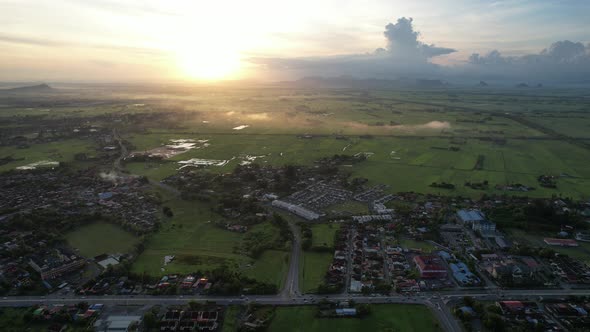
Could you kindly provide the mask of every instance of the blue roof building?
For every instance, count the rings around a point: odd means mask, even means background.
[[[451,269],[453,276],[461,286],[469,286],[476,285],[480,283],[480,279],[470,271],[468,267],[462,262],[452,263],[449,266]]]
[[[465,224],[471,224],[475,222],[480,222],[485,220],[485,216],[482,211],[476,210],[459,210],[457,213],[458,220]]]

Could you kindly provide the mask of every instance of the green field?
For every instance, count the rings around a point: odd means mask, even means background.
[[[276,284],[280,289],[284,282],[284,277],[288,271],[289,257],[289,253],[283,251],[271,250],[267,250],[249,267],[245,267],[239,271],[246,276],[254,279],[272,284]]]
[[[225,311],[221,332],[236,332],[238,329],[238,321],[237,323],[238,316],[241,310],[240,307],[234,306],[228,306]]]
[[[433,245],[427,242],[423,241],[418,241],[410,239],[404,238],[400,238],[398,241],[399,245],[405,248],[412,249],[420,249],[428,254],[437,248]]]
[[[17,167],[26,165],[37,162],[46,160],[60,162],[73,162],[75,153],[85,153],[89,156],[97,154],[94,144],[90,141],[74,139],[39,144],[35,144],[25,148],[18,148],[14,146],[6,146],[0,147],[0,158],[10,156],[15,160],[0,166],[0,172],[11,170]]]
[[[299,284],[300,290],[304,293],[312,293],[316,291],[318,286],[324,282],[324,278],[333,258],[333,253],[320,252],[304,251],[300,257],[299,272]]]
[[[69,245],[79,250],[80,254],[85,257],[90,258],[103,254],[108,254],[127,253],[132,250],[135,244],[139,243],[139,238],[132,234],[124,230],[119,226],[114,224],[103,222],[96,222],[79,227],[65,234],[65,238]]]
[[[336,233],[340,227],[340,224],[331,223],[326,224],[315,224],[311,226],[312,232],[312,247],[326,247],[333,248],[334,244],[335,236]]]
[[[549,248],[555,251],[569,256],[574,259],[582,261],[590,265],[590,243],[586,242],[578,241],[579,247],[570,247],[548,246],[542,239],[546,237],[555,238],[557,234],[538,234],[527,232],[517,229],[510,229],[508,234],[513,241],[517,241],[533,247],[542,247]]]
[[[273,282],[280,287],[287,270],[288,253],[275,250],[266,250],[257,260],[247,256],[241,251],[241,244],[246,234],[231,232],[214,225],[215,221],[222,218],[209,210],[209,206],[203,203],[192,201],[186,201],[168,197],[163,204],[172,209],[174,216],[164,222],[160,230],[148,237],[145,245],[146,249],[139,256],[132,266],[132,271],[158,276],[170,273],[190,273],[211,270],[222,266],[226,266],[261,281]],[[278,229],[266,222],[252,227],[248,232],[261,232],[272,238],[278,236]],[[164,267],[164,256],[175,256],[174,261]]]
[[[508,139],[503,145],[471,138],[467,139],[428,137],[419,138],[377,137],[370,139],[353,138],[346,140],[324,137],[305,139],[287,135],[242,134],[228,135],[178,135],[147,134],[131,138],[133,144],[148,145],[152,148],[160,146],[169,138],[209,139],[211,146],[189,151],[162,162],[128,163],[127,168],[131,173],[145,175],[155,180],[160,180],[177,172],[179,161],[193,158],[233,160],[223,167],[210,166],[211,171],[228,172],[241,162],[241,157],[247,155],[263,156],[255,161],[260,164],[281,165],[294,164],[311,165],[314,161],[323,157],[342,153],[351,154],[367,152],[373,153],[365,162],[342,168],[343,172],[351,172],[352,176],[368,178],[371,184],[389,184],[391,192],[408,191],[448,195],[462,195],[477,197],[484,193],[492,194],[524,194],[536,197],[546,197],[555,194],[579,198],[590,195],[590,170],[586,166],[586,161],[590,159],[590,151],[565,142],[536,140]],[[358,213],[366,212],[366,206],[357,202],[350,202],[343,205],[330,207],[326,211]],[[557,189],[541,188],[536,179],[542,174],[555,175],[568,174],[557,181]],[[496,190],[495,185],[507,185],[520,183],[537,189],[524,193]],[[487,190],[477,190],[464,186],[464,182],[481,182],[487,180],[490,184]],[[454,190],[429,187],[432,182],[447,182],[456,185]],[[480,154],[484,159],[482,168],[478,170],[475,166]],[[157,138],[151,146],[145,142],[152,135]],[[459,151],[445,150],[451,146],[457,147]]]
[[[370,314],[366,317],[361,319],[349,318],[320,319],[315,316],[317,308],[311,306],[299,307],[276,307],[276,314],[267,330],[271,332],[308,332],[341,331],[346,332],[363,331],[400,331],[417,332],[440,331],[438,324],[430,311],[425,306],[411,305],[372,305]]]

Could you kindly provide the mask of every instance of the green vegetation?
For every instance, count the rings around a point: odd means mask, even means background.
[[[221,332],[234,332],[238,331],[238,321],[237,323],[238,316],[241,310],[240,307],[236,306],[228,306],[225,312]]]
[[[288,332],[341,331],[345,332],[362,331],[414,331],[418,332],[439,331],[438,324],[432,314],[426,307],[417,305],[372,305],[370,314],[363,318],[316,318],[317,308],[309,306],[301,307],[277,307],[275,315],[267,331],[273,332],[275,331]]]
[[[333,253],[329,252],[321,252],[305,251],[301,256],[299,270],[300,290],[304,293],[312,293],[317,291],[318,286],[324,283],[324,278],[332,261]]]
[[[4,164],[0,162],[0,172],[11,170],[17,167],[26,165],[37,162],[46,160],[60,162],[74,162],[74,156],[78,153],[85,153],[89,156],[96,155],[96,150],[94,144],[88,140],[70,139],[39,144],[34,144],[23,148],[19,148],[15,146],[4,146],[0,147],[0,158],[10,157],[14,160]]]
[[[65,234],[65,238],[69,245],[79,250],[80,254],[85,257],[90,258],[103,254],[127,253],[134,248],[135,244],[139,243],[140,239],[132,234],[122,229],[121,227],[111,223],[103,222],[99,221],[82,226]]]
[[[252,277],[260,281],[268,281],[280,286],[287,269],[288,259],[288,253],[275,250],[263,250],[258,258],[248,257],[247,239],[254,240],[249,234],[264,235],[263,240],[273,244],[279,236],[279,229],[268,222],[256,225],[246,233],[231,232],[215,225],[220,216],[212,212],[207,204],[193,201],[186,201],[176,198],[169,197],[164,199],[164,205],[169,207],[174,214],[164,222],[160,230],[147,238],[145,249],[134,263],[132,267],[132,272],[158,276],[170,273],[193,273],[199,271],[209,271],[226,265],[231,270],[244,272],[245,276]],[[164,266],[164,256],[176,256],[172,262]]]
[[[277,285],[279,288],[283,286],[284,278],[288,270],[289,258],[289,253],[283,251],[271,250],[266,250],[249,267],[247,266],[240,270],[242,274],[243,274],[247,277],[255,279],[259,281]]]
[[[399,245],[405,248],[412,249],[420,249],[424,252],[429,253],[436,249],[437,248],[433,245],[427,242],[423,241],[418,241],[410,239],[404,238],[400,238],[398,241]]]
[[[590,243],[578,241],[579,247],[570,247],[548,246],[542,239],[546,237],[556,237],[555,233],[526,232],[518,229],[510,229],[509,233],[511,240],[527,246],[534,247],[548,248],[556,252],[570,256],[574,259],[583,261],[590,265]]]
[[[47,331],[51,324],[51,322],[41,321],[37,321],[33,319],[32,308],[0,308],[0,330],[10,332],[22,331],[39,332],[43,332]],[[87,331],[86,326],[77,326],[69,322],[64,332],[78,332]]]
[[[334,245],[335,235],[339,228],[340,230],[340,224],[330,223],[328,224],[316,224],[311,226],[312,234],[312,248],[317,247],[324,247],[333,248]]]

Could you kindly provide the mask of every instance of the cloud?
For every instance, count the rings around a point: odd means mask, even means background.
[[[379,78],[391,78],[411,75],[428,76],[437,72],[439,66],[432,63],[428,59],[438,56],[449,54],[456,51],[450,48],[438,47],[432,44],[425,44],[419,40],[420,33],[414,30],[411,18],[402,17],[395,23],[390,23],[385,27],[384,36],[386,40],[386,48],[378,48],[373,52],[362,54],[348,54],[335,56],[315,57],[300,57],[274,58],[260,57],[250,58],[248,61],[276,74],[293,78],[311,75],[334,76],[347,75],[364,78],[372,77]]]
[[[468,60],[467,73],[481,75],[485,77],[509,79],[515,79],[527,81],[534,80],[543,80],[553,82],[574,82],[586,80],[590,77],[590,45],[585,45],[579,42],[574,42],[567,40],[555,42],[547,48],[536,54],[528,54],[517,56],[504,56],[499,50],[494,50],[484,55],[476,53],[472,54]]]
[[[306,76],[352,76],[358,78],[372,78],[393,79],[402,77],[439,79],[454,82],[477,82],[484,80],[512,85],[520,82],[557,84],[575,82],[589,82],[590,72],[590,45],[565,40],[556,42],[537,53],[514,56],[507,56],[496,50],[484,54],[474,53],[462,62],[452,66],[439,65],[431,62],[433,58],[455,52],[457,50],[421,42],[421,33],[414,29],[412,18],[401,17],[394,23],[387,24],[383,33],[386,45],[369,53],[319,57],[251,58],[249,61],[260,66],[276,78],[287,79],[300,78]]]
[[[418,40],[420,33],[413,30],[413,19],[403,17],[398,19],[396,24],[390,23],[386,25],[384,35],[388,41],[387,50],[393,57],[419,57],[424,59],[456,52],[456,50],[449,48],[437,47],[433,44],[429,45],[423,43]]]

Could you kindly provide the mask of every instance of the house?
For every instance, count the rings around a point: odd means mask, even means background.
[[[129,331],[129,327],[140,322],[141,320],[141,316],[118,316],[112,315],[103,320],[97,320],[94,326],[96,331],[117,332],[124,332]]]
[[[524,312],[525,306],[523,302],[519,301],[499,301],[498,304],[501,310],[504,315],[517,315]]]
[[[548,245],[554,246],[571,247],[576,247],[580,245],[575,241],[577,240],[570,239],[566,239],[548,238],[544,238],[544,242]]]
[[[480,279],[472,273],[466,265],[466,264],[462,262],[452,263],[449,265],[454,277],[461,286],[472,286],[480,284]]]
[[[356,316],[357,313],[355,308],[339,308],[334,310],[337,316],[347,316],[349,317]]]
[[[427,278],[438,279],[447,277],[447,270],[441,258],[435,255],[420,255],[414,257],[414,262],[419,271],[422,278]]]

